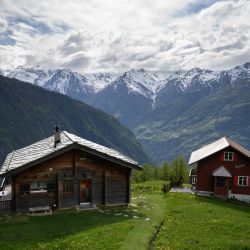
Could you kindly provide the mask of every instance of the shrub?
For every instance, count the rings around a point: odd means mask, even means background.
[[[164,183],[162,187],[162,192],[166,194],[166,193],[170,191],[172,187],[171,183]]]

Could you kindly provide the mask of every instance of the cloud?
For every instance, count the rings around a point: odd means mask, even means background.
[[[43,1],[27,0],[5,1],[0,2],[0,8],[4,14],[0,21],[0,31],[5,32],[0,37],[0,55],[7,55],[8,60],[0,61],[0,69],[11,69],[18,65],[31,66],[39,65],[45,68],[56,68],[67,67],[80,72],[93,72],[100,71],[121,72],[133,68],[139,68],[144,67],[150,70],[164,71],[169,70],[188,69],[192,67],[198,67],[214,69],[225,69],[248,61],[250,52],[250,24],[247,20],[250,12],[250,2],[246,0],[230,1],[199,0],[185,0],[173,1],[157,0],[153,1],[149,0],[128,1],[122,0],[75,0],[62,2],[58,0]]]
[[[4,32],[6,30],[7,26],[7,21],[1,17],[0,18],[0,33]]]
[[[90,62],[90,58],[83,52],[77,52],[79,53],[72,54],[68,57],[64,61],[62,64],[63,67],[69,68],[73,68],[77,71],[82,71],[82,69],[86,68]]]
[[[0,44],[0,58],[1,58],[0,62],[0,66],[1,70],[7,70],[12,69],[25,64],[25,59],[24,59],[27,54],[25,50],[21,48],[16,47],[7,45],[5,46],[1,46]]]

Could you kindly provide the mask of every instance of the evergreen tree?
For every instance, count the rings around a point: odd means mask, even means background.
[[[170,178],[174,185],[180,185],[187,181],[188,177],[188,170],[184,159],[183,156],[178,156],[172,163],[172,169],[171,178]]]
[[[167,162],[164,162],[161,168],[161,175],[162,179],[168,181],[170,178],[170,168]]]

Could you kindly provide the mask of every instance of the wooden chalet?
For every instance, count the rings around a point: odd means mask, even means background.
[[[234,198],[243,201],[250,202],[250,151],[249,151],[230,139],[225,137],[224,137],[212,143],[193,152],[190,157],[189,164],[191,166],[190,177],[190,181],[196,188],[197,195],[212,195],[223,198]]]
[[[45,139],[11,153],[7,156],[0,171],[0,177],[10,177],[12,189],[12,203],[15,210],[23,212],[37,207],[66,208],[72,207],[83,204],[100,205],[124,205],[129,203],[130,199],[130,177],[132,169],[142,170],[141,166],[136,162],[117,151],[89,141],[72,134],[65,131],[60,132],[57,127],[54,135]]]

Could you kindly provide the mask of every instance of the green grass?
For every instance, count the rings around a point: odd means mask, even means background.
[[[166,200],[167,206],[167,214],[162,228],[155,242],[154,247],[156,249],[229,249],[240,249],[245,250],[250,249],[250,207],[231,203],[213,198],[197,197],[193,195],[176,193],[169,193]]]
[[[150,180],[152,181],[148,181],[141,183],[134,183],[132,186],[132,192],[135,193],[142,193],[161,192],[162,190],[163,184],[167,183],[167,181],[159,180]]]
[[[0,216],[0,249],[19,249],[23,250],[44,249],[48,250],[53,249],[134,249],[139,250],[148,248],[148,243],[157,226],[163,221],[164,223],[154,242],[154,249],[224,249],[234,250],[238,249],[245,250],[250,249],[250,207],[231,203],[213,198],[197,197],[193,195],[174,193],[163,195],[161,191],[163,181],[149,181],[149,182],[131,185],[133,192],[131,203],[128,207],[111,207],[101,208],[100,211],[83,211],[79,212],[72,210],[63,210],[55,212],[52,216],[32,217],[24,215],[10,215]],[[140,218],[132,218],[137,215]]]
[[[27,250],[32,249],[121,249],[146,249],[149,240],[153,231],[158,224],[166,211],[166,207],[165,196],[159,191],[149,192],[145,193],[141,190],[133,191],[133,196],[129,207],[121,207],[102,208],[101,211],[83,211],[79,212],[72,210],[57,211],[52,216],[34,217],[23,215],[0,216],[0,249],[23,249]],[[140,218],[132,218],[137,215]],[[128,217],[123,216],[128,214]]]

